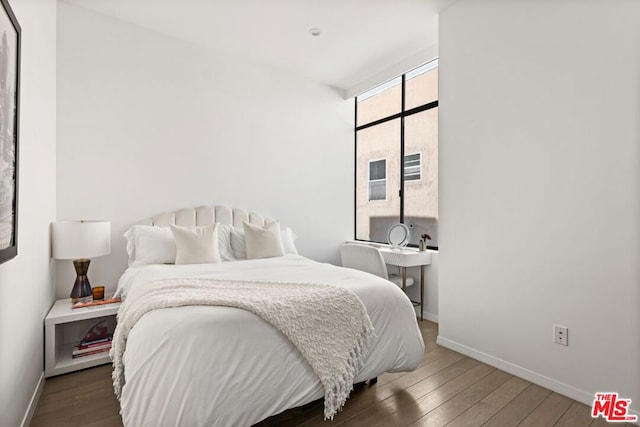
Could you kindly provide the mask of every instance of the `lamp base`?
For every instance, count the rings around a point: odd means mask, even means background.
[[[76,279],[73,286],[70,296],[73,303],[77,302],[79,300],[92,295],[92,289],[89,282],[87,274],[90,262],[90,259],[79,259],[73,261],[74,267],[76,271],[77,275]]]

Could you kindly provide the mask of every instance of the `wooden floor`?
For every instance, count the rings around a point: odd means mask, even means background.
[[[420,366],[411,373],[390,373],[381,375],[375,385],[360,385],[351,395],[344,408],[332,422],[322,420],[323,404],[319,401],[287,411],[263,421],[257,426],[326,426],[330,425],[357,426],[485,426],[507,427],[512,426],[556,426],[560,427],[603,426],[608,424],[601,418],[593,420],[590,416],[590,407],[445,348],[436,345],[437,324],[423,320],[420,324],[426,347],[425,356]],[[110,364],[82,371],[47,379],[30,427],[53,427],[74,426],[109,427],[122,426],[118,403],[113,393]]]

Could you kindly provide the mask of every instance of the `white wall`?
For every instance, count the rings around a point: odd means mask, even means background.
[[[443,13],[440,22],[440,218],[440,342],[520,374],[590,404],[596,391],[615,391],[632,400],[636,412],[640,407],[640,198],[640,3],[632,1],[534,1],[460,0]],[[569,327],[569,347],[552,344],[552,325],[556,323]]]
[[[338,262],[338,243],[353,237],[353,104],[325,86],[269,68],[210,52],[197,46],[61,2],[58,11],[58,72],[57,219],[102,218],[112,221],[112,255],[93,260],[89,275],[93,284],[102,282],[112,291],[127,262],[122,234],[135,221],[168,210],[199,205],[222,204],[244,207],[278,219],[297,233],[300,253],[317,260]],[[68,297],[74,277],[71,263],[58,261],[57,297]]]
[[[13,427],[20,425],[27,414],[29,405],[43,379],[43,320],[53,301],[52,267],[49,256],[49,224],[55,217],[56,179],[55,175],[56,89],[56,0],[11,0],[11,5],[22,28],[21,93],[19,180],[18,256],[12,260],[0,265],[0,367],[0,426]]]

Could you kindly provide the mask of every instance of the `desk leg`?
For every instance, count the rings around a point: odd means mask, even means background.
[[[423,320],[424,302],[424,265],[421,265],[420,268],[420,320]]]
[[[407,293],[406,292],[406,267],[402,267],[402,286],[403,292]]]

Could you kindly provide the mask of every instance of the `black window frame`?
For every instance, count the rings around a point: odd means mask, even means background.
[[[405,175],[404,167],[405,157],[405,118],[424,111],[430,110],[439,106],[439,99],[406,110],[406,84],[407,80],[406,76],[416,69],[432,62],[438,61],[438,58],[435,59],[419,66],[401,75],[401,108],[400,112],[387,116],[359,126],[357,125],[358,117],[358,96],[355,97],[354,108],[354,241],[372,242],[370,240],[357,239],[357,163],[358,147],[357,136],[359,131],[391,121],[391,120],[400,119],[400,157],[401,161],[400,170],[400,188],[398,192],[400,199],[400,207],[399,222],[404,224],[404,197]],[[427,245],[427,249],[438,250],[438,246]],[[421,164],[423,164],[425,155],[421,154]],[[409,244],[410,247],[419,247],[415,244]],[[393,188],[387,191],[394,192]],[[438,63],[434,68],[439,67]]]

